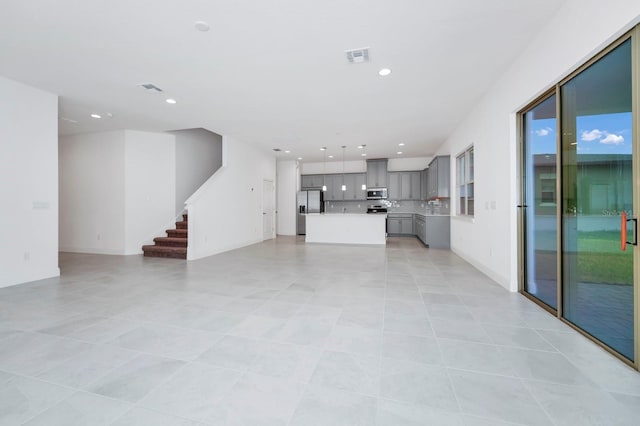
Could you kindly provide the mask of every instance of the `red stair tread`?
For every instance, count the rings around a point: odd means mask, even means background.
[[[188,240],[187,238],[173,237],[155,237],[153,242],[160,246],[183,247],[187,247]]]

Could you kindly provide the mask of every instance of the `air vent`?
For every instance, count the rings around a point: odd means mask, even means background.
[[[350,63],[361,63],[369,61],[369,46],[364,48],[354,49],[345,51],[347,58]]]
[[[277,152],[281,152],[281,149],[277,148],[273,148],[273,151]]]
[[[139,84],[138,86],[149,92],[156,93],[161,93],[164,91],[152,83],[142,83],[144,84]]]

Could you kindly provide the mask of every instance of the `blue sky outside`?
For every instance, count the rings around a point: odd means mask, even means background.
[[[621,113],[581,116],[577,117],[577,145],[578,153],[585,154],[632,154],[632,112]],[[556,119],[541,119],[530,121],[530,136],[532,154],[556,153]]]

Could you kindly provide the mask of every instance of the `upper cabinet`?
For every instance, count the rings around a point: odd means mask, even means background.
[[[367,174],[366,172],[367,180],[367,188],[386,188],[388,184],[387,177],[387,159],[378,159],[374,160],[367,160]]]
[[[344,180],[346,187],[346,189],[343,194],[343,200],[347,201],[354,200],[366,200],[366,188],[364,191],[362,188],[366,181],[366,175],[363,173],[350,173],[344,175]]]
[[[343,178],[341,174],[331,174],[329,175],[325,175],[325,179],[327,190],[324,195],[324,201],[339,201],[343,200],[343,193],[341,189]]]
[[[428,182],[428,168],[425,168],[421,173],[420,171],[421,177],[421,200],[427,200],[428,198],[428,189],[429,191]]]
[[[428,185],[427,200],[432,200],[438,198],[450,198],[450,156],[438,156],[433,159],[429,165],[427,181]]]
[[[388,172],[388,197],[392,200],[421,200],[421,172],[417,171],[407,171],[405,172]]]
[[[317,189],[321,188],[324,184],[324,175],[301,175],[301,189],[305,190],[306,189]]]
[[[366,173],[347,173],[345,174],[306,175],[301,175],[301,186],[302,190],[309,189],[319,189],[326,184],[327,189],[324,193],[323,197],[325,201],[355,201],[366,200],[366,188],[362,189],[366,182]],[[343,181],[346,188],[343,192],[342,187]]]

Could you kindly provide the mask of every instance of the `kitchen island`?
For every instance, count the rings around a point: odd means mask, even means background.
[[[386,245],[386,214],[369,214],[363,213],[359,214],[347,213],[319,213],[319,214],[306,214],[306,235],[305,242],[310,243],[364,244],[373,245]]]

